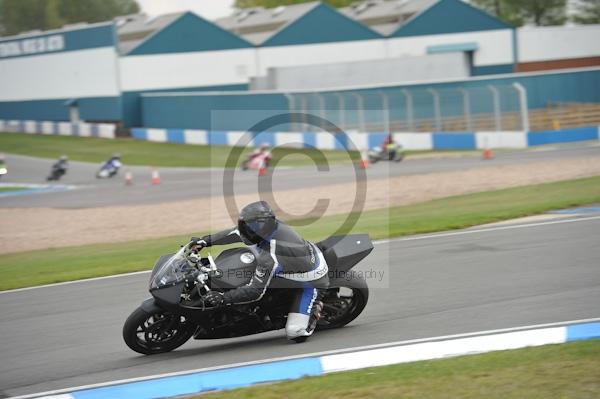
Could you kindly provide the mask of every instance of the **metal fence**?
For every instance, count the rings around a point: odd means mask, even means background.
[[[436,89],[430,88],[406,89],[389,89],[302,93],[286,93],[290,112],[303,114],[312,113],[336,123],[342,130],[355,130],[365,132],[421,132],[444,131],[529,131],[529,123],[526,89],[518,83],[510,85],[489,85],[484,87]],[[301,131],[311,130],[302,120],[292,120],[294,130]]]

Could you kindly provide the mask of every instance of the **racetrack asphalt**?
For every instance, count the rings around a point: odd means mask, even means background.
[[[373,277],[369,280],[371,295],[368,306],[360,317],[344,329],[316,333],[306,344],[287,343],[281,330],[243,338],[214,341],[191,341],[171,353],[147,357],[136,354],[127,348],[121,339],[121,328],[126,317],[147,295],[147,273],[0,293],[0,355],[0,395],[13,396],[121,379],[271,358],[404,340],[597,317],[600,300],[600,213],[587,213],[549,222],[472,229],[392,240],[377,244],[374,251],[358,268],[362,271],[384,272],[383,283]]]
[[[118,176],[106,180],[93,178],[99,165],[71,161],[71,167],[67,174],[58,184],[75,185],[78,189],[67,192],[51,192],[40,194],[22,195],[0,198],[0,207],[12,208],[17,207],[86,208],[93,207],[158,203],[223,195],[223,169],[160,168],[161,184],[156,186],[150,184],[151,168],[139,166],[125,166]],[[367,179],[383,179],[397,176],[463,170],[477,168],[567,159],[600,155],[600,145],[587,143],[541,148],[529,151],[497,152],[493,161],[484,161],[478,156],[408,159],[398,164],[385,162],[372,165],[367,171]],[[272,174],[273,190],[277,191],[354,182],[355,170],[349,165],[333,165],[326,171],[318,171],[316,167],[277,168]],[[2,182],[27,183],[45,183],[45,177],[49,172],[52,160],[12,155],[7,155],[9,174],[2,178]],[[257,192],[257,171],[236,172],[234,178],[235,193],[240,194]],[[125,187],[123,176],[125,170],[130,170],[134,177],[134,185]]]

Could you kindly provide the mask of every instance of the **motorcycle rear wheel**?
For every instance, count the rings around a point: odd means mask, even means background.
[[[330,296],[326,296],[322,299],[324,306],[320,319],[317,325],[317,330],[340,328],[348,324],[361,314],[368,303],[369,291],[363,278],[355,277],[349,280],[345,286],[337,288],[329,289],[329,293],[335,292],[335,295]]]
[[[184,344],[193,334],[194,330],[187,320],[182,316],[171,314],[167,312],[161,311],[150,314],[139,308],[129,316],[124,325],[123,330],[123,338],[128,347],[136,352],[147,355],[169,352]]]

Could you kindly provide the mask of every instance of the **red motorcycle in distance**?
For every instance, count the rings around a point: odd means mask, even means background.
[[[272,155],[270,151],[268,146],[264,146],[249,155],[247,159],[243,162],[241,167],[244,172],[249,169],[256,170],[267,169],[272,158]]]

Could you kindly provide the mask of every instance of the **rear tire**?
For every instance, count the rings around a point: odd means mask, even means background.
[[[140,308],[137,308],[127,319],[123,328],[123,338],[128,347],[134,351],[146,355],[169,352],[184,344],[193,334],[194,330],[187,320],[181,316],[171,314],[162,310],[154,313],[148,313]]]
[[[322,316],[317,325],[317,330],[322,330],[340,328],[346,325],[359,316],[367,305],[369,295],[369,291],[364,278],[354,275],[351,280],[346,281],[334,288],[329,289],[334,290],[338,288],[344,289],[352,291],[351,299],[346,296],[342,298],[329,298],[326,296],[322,299],[324,306]],[[337,304],[343,305],[345,301],[347,304],[347,309],[342,313],[336,316],[331,313],[331,309]]]

